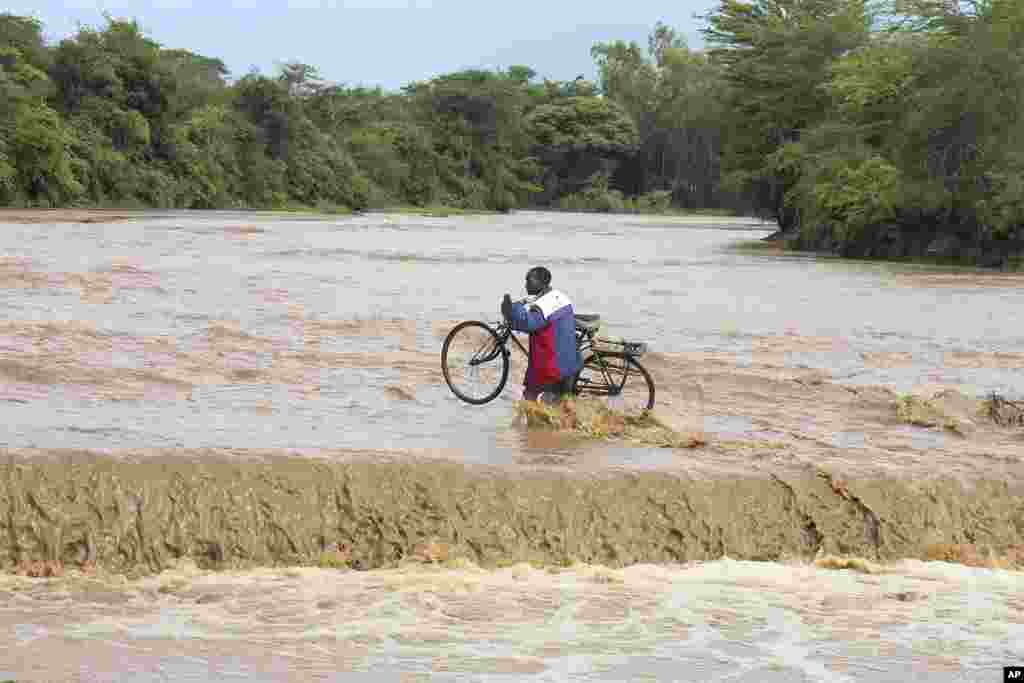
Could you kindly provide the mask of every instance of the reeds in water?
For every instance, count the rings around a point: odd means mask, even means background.
[[[595,440],[613,440],[626,441],[639,445],[669,448],[695,448],[706,443],[701,435],[680,433],[648,411],[635,415],[625,414],[611,408],[599,400],[580,400],[568,398],[555,405],[531,401],[521,401],[516,404],[515,411],[517,418],[529,428],[543,428],[567,432],[580,437]]]

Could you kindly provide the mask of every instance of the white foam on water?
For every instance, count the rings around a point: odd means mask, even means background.
[[[661,680],[737,680],[886,681],[919,675],[928,680],[988,680],[999,667],[1024,657],[1024,573],[913,561],[900,562],[869,573],[793,564],[725,560],[676,566],[638,565],[620,569],[583,565],[542,570],[523,564],[495,571],[411,565],[389,570],[346,572],[310,568],[217,573],[188,570],[169,572],[116,588],[129,597],[125,605],[98,605],[68,583],[67,594],[43,601],[45,581],[21,579],[17,602],[0,607],[0,638],[13,642],[29,633],[33,659],[61,649],[61,642],[83,641],[99,648],[139,645],[121,656],[144,662],[160,653],[213,650],[207,661],[250,661],[255,651],[293,658],[305,673],[329,673],[342,653],[346,671],[476,677],[499,673],[526,680],[642,680],[646,674]],[[27,648],[23,644],[0,656],[0,670],[17,670]]]

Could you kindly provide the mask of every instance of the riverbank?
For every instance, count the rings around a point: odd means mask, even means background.
[[[945,266],[979,267],[1014,272],[1024,270],[1024,240],[981,240],[973,236],[930,230],[903,230],[896,226],[873,226],[854,240],[839,239],[831,230],[824,229],[807,234],[778,231],[762,239],[759,244],[746,245],[750,249],[763,249],[839,257],[850,259],[918,263]]]
[[[140,217],[145,211],[161,211],[157,208],[147,209],[92,208],[22,209],[0,208],[0,224],[97,223],[126,221]],[[344,216],[382,214],[446,218],[451,217],[503,215],[497,211],[444,206],[396,206],[368,208],[362,211],[355,211],[346,207],[292,207],[262,210],[238,209],[255,215],[303,215]],[[625,211],[602,212],[572,211],[555,207],[525,207],[511,212],[562,213],[607,213],[615,215],[632,215],[678,219],[695,218],[705,219],[714,218],[729,220],[756,220],[727,211],[705,210]],[[175,212],[186,212],[189,210],[175,210]]]
[[[150,209],[91,208],[23,209],[0,208],[0,223],[17,224],[90,223],[102,223],[126,221],[138,218],[148,211],[161,211],[155,207]],[[472,210],[440,206],[417,207],[413,206],[392,207],[368,209],[360,213],[346,207],[291,207],[261,210],[239,209],[255,216],[277,216],[300,215],[327,216],[348,216],[364,214],[390,214],[432,217],[445,217],[479,215],[498,215],[496,211]],[[175,209],[176,213],[187,213],[188,210]]]
[[[112,209],[14,209],[0,208],[0,223],[15,224],[87,223],[101,223],[125,221],[130,220],[138,216],[139,212],[135,212]]]

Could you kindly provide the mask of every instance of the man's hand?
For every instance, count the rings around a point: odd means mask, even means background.
[[[511,320],[512,316],[512,301],[510,296],[507,292],[502,300],[501,307],[501,311],[503,316],[505,320]]]

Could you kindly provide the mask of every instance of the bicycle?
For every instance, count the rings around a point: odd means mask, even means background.
[[[597,336],[600,326],[600,315],[580,315],[576,316],[576,344],[585,362],[572,381],[572,395],[578,397],[607,397],[614,407],[625,413],[643,413],[653,409],[655,402],[655,386],[651,375],[637,359],[648,350],[645,343],[609,340]],[[514,334],[507,320],[491,324],[473,320],[460,323],[450,331],[444,342],[441,353],[442,370],[448,387],[460,400],[473,405],[485,405],[498,397],[507,383],[511,361],[510,340],[529,359],[529,352]]]

